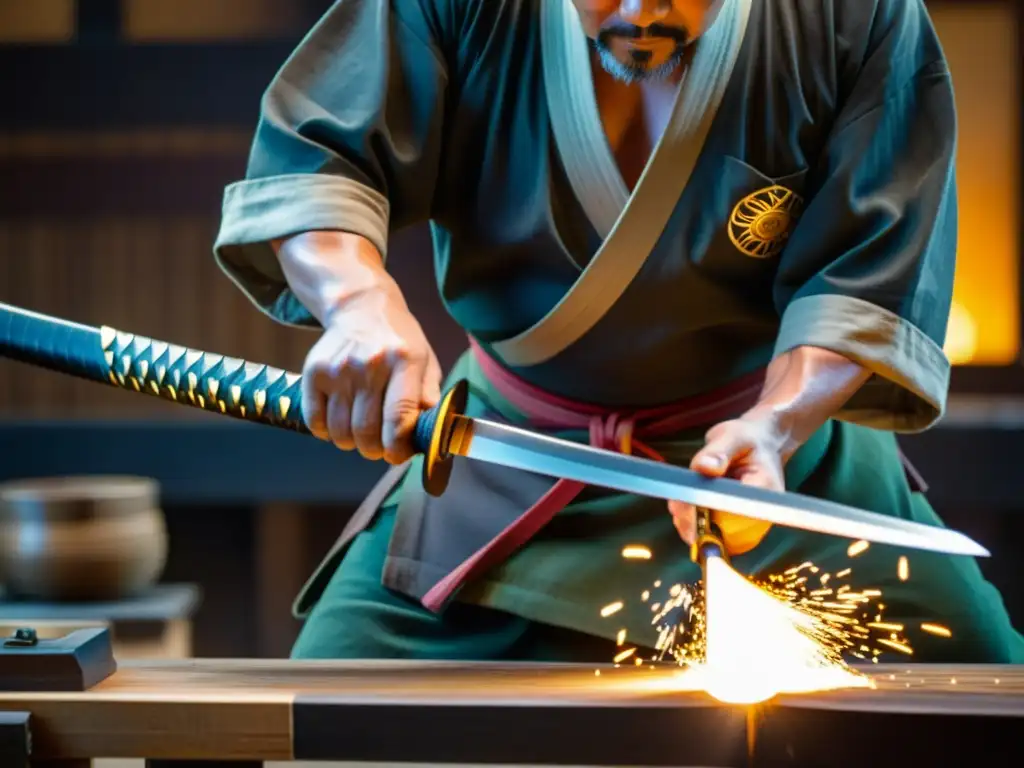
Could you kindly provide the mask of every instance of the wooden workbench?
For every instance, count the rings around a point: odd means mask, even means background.
[[[334,760],[380,762],[581,765],[819,766],[964,765],[964,756],[976,757],[983,744],[986,766],[1022,765],[1021,750],[1008,741],[1024,723],[1024,669],[991,667],[872,667],[877,690],[855,690],[783,699],[754,710],[723,705],[699,693],[659,691],[677,670],[593,668],[580,666],[378,662],[313,662],[226,660],[123,664],[115,675],[86,693],[0,693],[0,711],[30,713],[34,760],[127,757],[172,760]],[[750,735],[755,736],[752,762],[748,756]],[[998,750],[1005,741],[1012,749],[1004,755]]]

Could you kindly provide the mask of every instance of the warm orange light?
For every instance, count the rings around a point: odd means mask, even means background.
[[[951,363],[955,365],[968,364],[974,361],[978,354],[979,347],[978,324],[971,313],[960,302],[954,301],[951,309],[944,350]]]
[[[958,263],[946,350],[953,364],[1008,365],[1017,361],[1020,348],[1020,161],[1019,149],[1020,85],[1017,64],[1017,29],[1012,4],[974,1],[969,3],[937,4],[929,9],[945,50],[953,77],[958,112],[959,138],[957,162],[959,216]]]

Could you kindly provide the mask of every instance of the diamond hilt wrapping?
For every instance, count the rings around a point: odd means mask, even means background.
[[[301,416],[301,376],[272,367],[192,349],[105,327],[90,327],[0,303],[0,355],[58,372],[158,397],[181,404],[246,420],[309,433]]]
[[[302,415],[300,375],[269,366],[174,345],[104,327],[100,329],[104,360],[107,366],[107,382],[115,386],[166,398],[175,402],[237,418],[305,433],[309,432]]]

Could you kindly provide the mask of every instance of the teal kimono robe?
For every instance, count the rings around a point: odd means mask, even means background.
[[[789,488],[908,518],[939,522],[900,468],[893,433],[926,430],[942,416],[950,371],[942,346],[951,299],[956,247],[955,114],[950,73],[922,0],[728,0],[697,46],[666,132],[631,195],[605,139],[592,86],[588,44],[569,0],[339,0],[286,61],[264,96],[246,177],[227,188],[215,258],[260,309],[284,324],[316,326],[287,285],[268,241],[309,230],[343,230],[367,237],[386,259],[390,231],[427,221],[432,229],[437,287],[449,313],[492,357],[534,387],[613,410],[664,404],[726,385],[800,344],[829,348],[871,369],[872,379],[789,464]],[[633,636],[653,641],[649,616],[640,608],[603,623],[597,609],[660,578],[692,579],[697,575],[664,510],[664,502],[593,490],[585,493],[527,546],[458,598],[538,621],[609,638],[625,625]],[[413,470],[383,504],[396,517],[382,576],[387,586],[415,599],[551,487],[550,479],[462,462],[445,497],[427,498]],[[887,601],[908,617],[957,620],[962,642],[936,646],[933,656],[1003,658],[1021,649],[998,596],[971,561],[919,555],[935,578],[896,582],[896,551],[877,546],[860,564],[869,582],[886,580],[900,593]],[[737,566],[751,574],[768,573],[804,559],[835,560],[849,543],[776,529]],[[475,383],[469,412],[526,423],[465,358],[456,371]],[[346,536],[299,606],[302,613],[315,605],[348,544]],[[686,462],[700,443],[702,429],[677,436],[662,448],[671,461]],[[642,567],[618,557],[623,542],[649,544],[659,555]]]

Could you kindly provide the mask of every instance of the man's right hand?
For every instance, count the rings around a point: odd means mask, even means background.
[[[307,425],[315,436],[331,441],[343,450],[357,449],[367,459],[385,458],[391,464],[401,463],[412,456],[412,433],[421,410],[436,405],[440,397],[441,368],[419,324],[410,312],[401,296],[389,296],[385,289],[359,295],[348,300],[331,314],[323,334],[307,356],[303,372],[303,410]]]
[[[412,436],[420,412],[439,402],[442,371],[417,319],[412,315],[396,283],[384,270],[379,254],[366,241],[338,233],[312,233],[282,244],[278,253],[286,278],[296,295],[320,321],[325,331],[307,355],[303,370],[302,409],[307,426],[315,436],[330,441],[343,450],[357,449],[365,458],[399,464],[413,456]]]

